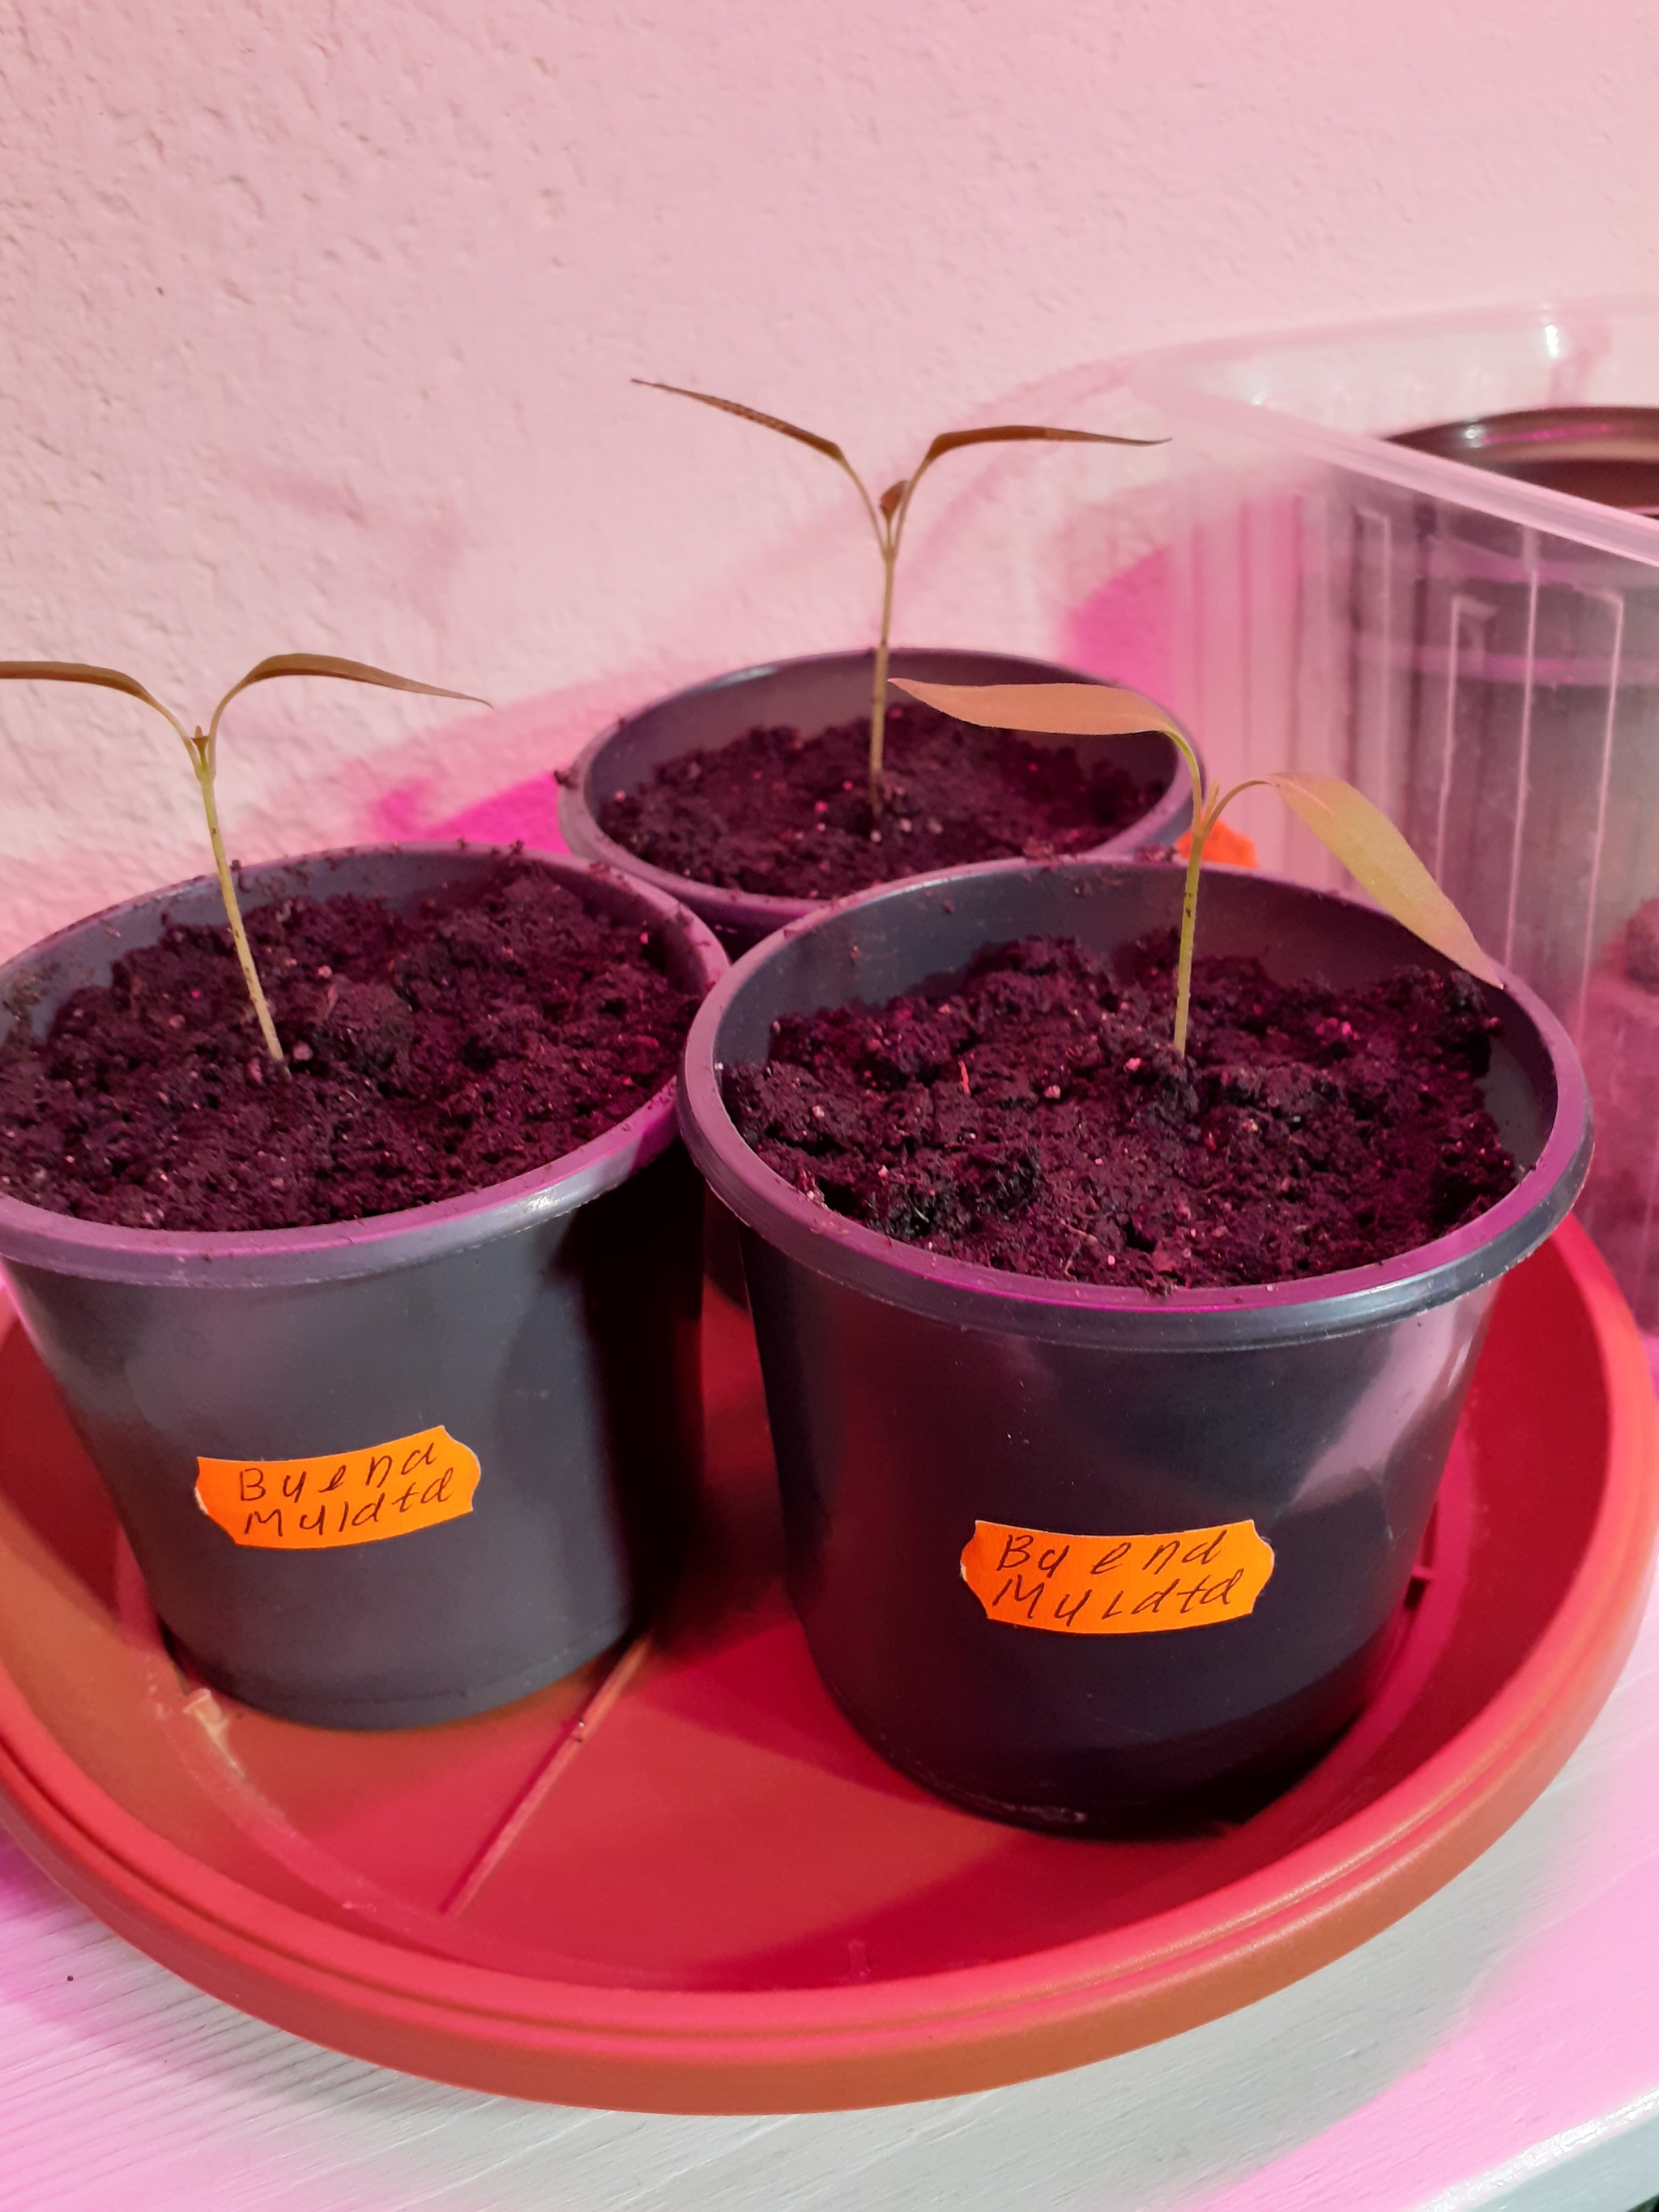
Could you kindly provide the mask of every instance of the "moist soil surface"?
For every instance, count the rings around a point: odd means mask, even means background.
[[[0,1194],[105,1224],[198,1231],[268,1231],[380,1215],[494,1185],[557,1159],[623,1119],[672,1077],[696,1000],[667,978],[654,933],[596,912],[535,863],[508,858],[481,881],[425,900],[404,919],[377,899],[293,896],[248,911],[247,930],[291,1072],[284,1075],[265,1053],[226,927],[179,927],[116,963],[109,987],[85,988],[67,999],[38,1041],[21,1021],[0,1047]]]
[[[1512,1188],[1517,1176],[1478,1089],[1497,1024],[1473,978],[1407,968],[1363,989],[1273,982],[1253,957],[1199,958],[1186,1060],[1172,1050],[1175,933],[1158,933],[1104,963],[1070,940],[1037,938],[984,950],[950,996],[902,995],[879,1008],[840,1007],[776,1023],[767,1062],[727,1072],[726,1100],[740,1133],[764,1162],[798,1189],[872,1229],[921,1249],[1019,1273],[1146,1290],[1257,1285],[1330,1273],[1404,1253],[1473,1219]]]
[[[1017,733],[964,726],[920,704],[890,708],[884,725],[884,805],[874,837],[868,798],[869,719],[862,716],[807,738],[796,728],[758,726],[722,746],[696,750],[660,764],[637,790],[599,795],[599,823],[606,835],[653,866],[699,882],[769,896],[829,898],[907,876],[1003,857],[1050,858],[1092,848],[1136,821],[1162,794],[1164,785],[1142,785],[1109,758],[1084,768],[1074,748],[1037,745]]]

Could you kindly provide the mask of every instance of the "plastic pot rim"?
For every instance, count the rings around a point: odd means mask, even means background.
[[[1588,1171],[1594,1133],[1587,1081],[1565,1030],[1538,997],[1505,969],[1504,990],[1539,1034],[1556,1079],[1556,1109],[1537,1159],[1510,1192],[1474,1222],[1385,1261],[1275,1284],[1152,1293],[1029,1276],[927,1252],[863,1226],[793,1188],[746,1145],[726,1109],[715,1048],[724,1014],[763,965],[803,934],[832,924],[850,910],[948,895],[964,884],[1000,875],[1131,875],[1149,864],[1080,856],[1046,864],[1008,860],[902,879],[830,902],[744,954],[713,988],[696,1015],[683,1053],[679,1114],[689,1151],[716,1197],[745,1225],[793,1261],[860,1294],[951,1324],[1055,1342],[1175,1352],[1248,1349],[1348,1334],[1432,1308],[1494,1281],[1543,1243],[1568,1213]],[[1381,920],[1378,909],[1263,872],[1214,866],[1206,875],[1238,877]],[[1451,966],[1424,946],[1425,964]]]
[[[276,1231],[210,1232],[122,1228],[84,1220],[0,1195],[0,1261],[108,1281],[230,1288],[339,1281],[422,1262],[484,1243],[508,1225],[516,1230],[570,1213],[649,1165],[676,1138],[677,1078],[671,1078],[629,1116],[557,1159],[508,1180],[433,1203],[358,1219]],[[730,964],[726,952],[708,927],[680,902],[601,862],[472,842],[410,840],[392,844],[340,847],[261,864],[238,872],[239,887],[259,895],[265,877],[349,860],[385,857],[523,858],[577,889],[601,886],[605,899],[678,934],[707,990]],[[40,963],[81,934],[217,884],[204,874],[104,908],[40,939],[0,966],[0,1001]]]
[[[639,857],[603,832],[593,799],[594,775],[604,752],[617,736],[644,715],[762,678],[810,667],[873,664],[874,648],[794,656],[726,672],[656,698],[607,726],[559,775],[559,826],[574,852],[603,862],[678,902],[694,898],[721,929],[771,933],[793,921],[811,918],[842,902],[752,892],[672,873]],[[1093,860],[1129,854],[1145,844],[1169,842],[1182,833],[1190,818],[1190,792],[1178,757],[1170,783],[1153,805],[1126,828],[1078,857]],[[907,655],[948,655],[1027,665],[1036,680],[1082,682],[1109,686],[1114,680],[1028,656],[975,647],[894,646],[890,661],[898,673]],[[908,876],[896,880],[908,884],[922,878]]]

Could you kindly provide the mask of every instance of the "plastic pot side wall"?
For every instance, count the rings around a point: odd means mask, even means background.
[[[568,1672],[624,1633],[672,1566],[690,1516],[702,1448],[697,1358],[702,1190],[676,1138],[672,1085],[622,1123],[547,1169],[443,1204],[352,1224],[238,1236],[117,1230],[0,1200],[0,1261],[22,1318],[112,1492],[162,1620],[207,1679],[263,1709],[330,1725],[377,1728],[447,1719],[506,1701]],[[470,1514],[388,1540],[308,1553],[235,1545],[195,1504],[197,1456],[295,1459],[357,1450],[439,1425],[478,1455],[482,1479]],[[0,1018],[45,1020],[68,989],[107,979],[113,960],[175,921],[220,921],[217,885],[205,878],[115,909],[59,934],[0,969]],[[494,865],[489,851],[416,847],[328,854],[246,872],[249,902],[300,889],[412,900]],[[672,973],[701,993],[726,965],[719,946],[695,919],[643,887],[562,859],[542,863],[600,906],[659,927]]]
[[[1382,1658],[1468,1389],[1497,1280],[1562,1219],[1582,1180],[1590,1148],[1587,1099],[1570,1044],[1544,1008],[1522,990],[1503,997],[1488,1103],[1528,1173],[1480,1222],[1398,1260],[1310,1282],[1164,1297],[1024,1279],[893,1243],[793,1192],[743,1145],[720,1101],[719,1068],[763,1055],[776,1015],[892,993],[958,973],[979,945],[1040,933],[1073,935],[1100,951],[1177,917],[1179,872],[1168,868],[1012,863],[908,884],[843,904],[749,955],[707,1001],[689,1040],[681,1109],[692,1152],[720,1198],[739,1218],[786,1507],[791,1588],[822,1674],[853,1720],[895,1762],[966,1802],[1036,1824],[1076,1824],[1251,1777],[1318,1749],[1357,1710]],[[1195,1530],[1250,1518],[1275,1553],[1274,1571],[1252,1614],[1180,1633],[1080,1637],[989,1620],[957,1569],[976,1519],[1089,1537]],[[1353,981],[1430,953],[1382,915],[1243,871],[1207,875],[1200,939],[1261,956],[1271,970]]]
[[[870,713],[874,653],[868,651],[811,656],[732,672],[664,698],[601,733],[580,756],[560,787],[560,823],[573,852],[617,867],[691,907],[736,955],[789,922],[821,911],[825,902],[755,894],[713,885],[659,870],[606,836],[599,825],[599,810],[610,792],[635,789],[663,762],[700,748],[724,744],[757,726],[793,726],[810,734]],[[1146,845],[1174,842],[1191,819],[1188,780],[1170,743],[1155,732],[1105,739],[1035,738],[1031,743],[1074,746],[1085,761],[1104,753],[1124,766],[1140,783],[1159,785],[1162,796],[1141,819],[1096,848],[1092,857],[1127,855]],[[1061,665],[1018,656],[945,648],[898,647],[891,653],[890,673],[922,681],[966,684],[1106,681]]]

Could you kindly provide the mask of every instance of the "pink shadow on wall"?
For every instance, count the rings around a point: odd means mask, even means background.
[[[436,825],[429,834],[441,838],[461,838],[483,844],[509,844],[520,841],[538,852],[560,854],[568,851],[557,820],[558,787],[551,774],[544,771],[464,809]]]
[[[524,842],[536,850],[557,853],[568,850],[557,826],[558,789],[553,770],[574,757],[599,730],[693,678],[697,672],[665,660],[599,681],[536,696],[439,730],[420,732],[392,752],[372,756],[343,780],[338,810],[354,816],[360,833],[377,841],[465,839],[482,843]]]
[[[1159,702],[1169,700],[1173,674],[1173,653],[1169,603],[1170,558],[1167,549],[1159,549],[1109,579],[1065,615],[1060,628],[1060,659],[1087,672],[1113,678]]]

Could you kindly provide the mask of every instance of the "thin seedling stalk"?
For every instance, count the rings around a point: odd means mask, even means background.
[[[875,656],[868,767],[868,800],[871,811],[872,833],[878,829],[884,792],[884,737],[892,616],[898,556],[911,497],[928,460],[925,460],[912,477],[889,488],[877,507],[869,503],[884,565],[884,587],[878,635]]]
[[[885,712],[890,643],[890,631],[896,568],[896,544],[890,541],[883,546],[884,576],[879,635],[875,657],[868,763],[868,794],[873,827],[878,823],[883,793]]]
[[[252,954],[221,831],[215,791],[215,742],[198,728],[193,738],[186,740],[204,807],[216,869],[234,949],[268,1054],[276,1066],[286,1068],[287,1062]]]
[[[1174,1042],[1176,1053],[1184,1058],[1189,1024],[1197,905],[1204,852],[1227,806],[1243,792],[1253,787],[1273,786],[1274,778],[1249,779],[1219,794],[1212,786],[1206,794],[1196,758],[1183,739],[1175,739],[1186,761],[1194,781],[1194,811],[1184,884],[1177,965]]]
[[[1204,844],[1194,819],[1184,883],[1177,971],[1174,1043],[1176,1053],[1184,1058],[1190,1011],[1192,970],[1195,938],[1196,912]]]
[[[1216,805],[1214,791],[1206,793],[1199,759],[1184,736],[1170,728],[1169,733],[1189,773],[1193,793],[1192,824],[1183,891],[1177,963],[1174,1042],[1176,1054],[1184,1057],[1190,1016],[1191,987],[1198,898],[1204,849],[1223,808],[1235,793],[1229,793]]]

